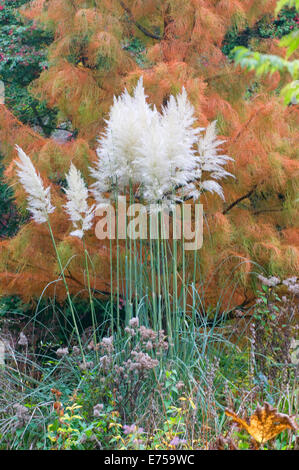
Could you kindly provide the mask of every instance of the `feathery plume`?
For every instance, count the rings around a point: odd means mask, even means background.
[[[75,236],[81,239],[86,231],[91,228],[94,215],[94,206],[89,208],[87,201],[88,197],[88,190],[85,184],[80,171],[72,164],[71,164],[69,172],[66,177],[68,187],[64,190],[67,198],[67,202],[65,206],[67,212],[75,228],[76,229],[69,234]]]
[[[189,102],[185,88],[177,97],[171,96],[166,106],[162,107],[162,114],[154,107],[149,107],[146,98],[141,77],[131,97],[126,90],[119,98],[114,97],[114,102],[111,108],[105,132],[100,139],[97,154],[99,159],[96,167],[91,172],[96,181],[93,185],[93,194],[98,204],[105,201],[102,193],[122,190],[131,183],[139,185],[139,192],[148,204],[163,203],[171,206],[174,201],[183,201],[185,197],[191,197],[195,200],[199,198],[203,190],[217,193],[220,197],[224,198],[222,187],[217,181],[231,174],[222,168],[232,158],[225,155],[218,155],[218,147],[224,142],[217,139],[216,128],[216,120],[207,127],[205,135],[200,136],[201,128],[195,126],[196,119],[193,106]],[[210,179],[202,182],[201,179],[204,172],[208,172]]]
[[[198,155],[196,158],[199,172],[208,172],[211,179],[201,182],[200,186],[202,191],[203,190],[216,193],[224,200],[223,190],[218,181],[229,176],[234,177],[234,176],[223,168],[226,163],[234,159],[226,155],[218,154],[219,146],[226,141],[218,140],[216,127],[217,121],[213,121],[207,128],[204,136],[201,137],[198,142]]]
[[[48,219],[48,214],[52,213],[56,208],[51,204],[50,191],[50,187],[45,189],[41,177],[37,172],[30,159],[22,149],[16,144],[17,153],[18,151],[19,161],[15,161],[19,169],[17,172],[20,181],[28,195],[27,199],[28,203],[28,208],[32,215],[36,223],[45,223]]]
[[[171,96],[167,104],[162,110],[162,114],[156,113],[155,118],[152,122],[151,126],[142,137],[138,156],[135,161],[141,175],[141,180],[143,191],[143,195],[146,201],[152,203],[159,201],[172,205],[173,199],[179,199],[175,189],[179,187],[186,193],[194,186],[190,186],[190,181],[196,179],[196,164],[194,147],[201,129],[193,126],[195,122],[194,109],[188,100],[186,91],[183,87],[182,93],[176,97]]]
[[[98,161],[96,167],[91,169],[91,173],[96,181],[92,186],[92,192],[99,205],[103,202],[103,193],[114,189],[123,190],[130,182],[134,183],[140,180],[138,170],[134,164],[139,152],[140,142],[141,137],[151,126],[152,120],[156,113],[147,103],[144,91],[142,77],[135,88],[133,96],[130,96],[126,89],[119,98],[114,97],[114,102],[110,110],[109,118],[106,121],[107,126],[105,132],[99,140],[99,145],[97,149]]]

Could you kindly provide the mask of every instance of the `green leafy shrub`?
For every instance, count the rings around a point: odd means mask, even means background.
[[[3,168],[1,165],[1,159],[0,162],[0,239],[10,237],[14,235],[17,231],[23,219],[16,206],[14,203],[14,196],[12,188],[6,183],[3,177]]]
[[[38,77],[43,69],[47,68],[47,56],[46,47],[52,42],[53,38],[51,33],[40,28],[30,21],[24,21],[17,8],[24,4],[28,3],[28,0],[14,1],[2,0],[0,4],[0,79],[5,83],[5,93],[6,103],[9,109],[24,123],[34,125],[41,125],[44,132],[48,134],[55,123],[56,117],[56,112],[48,109],[44,102],[41,103],[30,94],[28,87],[32,81]]]
[[[270,16],[266,16],[263,18],[252,27],[247,26],[241,29],[235,24],[227,33],[223,41],[222,52],[230,58],[235,57],[232,52],[235,47],[240,46],[248,47],[251,40],[256,39],[260,40],[268,38],[280,38],[298,28],[298,14],[294,8],[284,8],[280,13],[276,19]]]

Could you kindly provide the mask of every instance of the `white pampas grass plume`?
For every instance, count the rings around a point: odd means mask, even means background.
[[[178,199],[175,188],[180,187],[182,192],[186,193],[191,189],[188,183],[196,178],[195,144],[198,139],[198,135],[201,129],[194,126],[195,121],[194,108],[188,100],[186,91],[183,87],[182,93],[176,97],[171,96],[167,104],[162,110],[162,115],[155,110],[155,115],[151,125],[142,136],[139,150],[139,154],[136,158],[135,163],[141,176],[141,181],[145,200],[150,203],[154,203],[158,201],[171,205],[173,199]]]
[[[208,126],[204,135],[199,135],[203,129],[195,125],[195,111],[189,100],[185,89],[175,97],[171,95],[166,106],[162,107],[161,113],[147,103],[142,78],[138,82],[132,97],[126,90],[119,98],[114,97],[114,102],[111,108],[105,132],[100,139],[97,150],[98,160],[96,167],[90,170],[96,182],[92,185],[93,195],[99,205],[105,201],[103,194],[107,192],[121,192],[130,184],[138,186],[139,193],[147,204],[165,203],[171,206],[174,202],[182,201],[186,198],[198,199],[203,191],[215,192],[224,199],[223,190],[218,181],[227,176],[233,176],[222,167],[232,158],[225,155],[218,154],[219,147],[224,142],[217,139],[216,126],[216,121]],[[208,174],[208,180],[202,182],[202,176]]]
[[[148,105],[144,91],[142,77],[136,87],[132,97],[126,89],[119,98],[114,97],[114,102],[110,110],[109,117],[106,121],[106,130],[99,140],[99,145],[97,149],[98,161],[95,168],[91,168],[91,174],[95,178],[95,182],[92,186],[92,192],[98,204],[103,202],[103,193],[108,191],[112,192],[116,187],[119,192],[131,183],[135,183],[140,181],[140,175],[134,162],[138,157],[140,144],[142,137],[150,127],[153,118],[156,112]]]
[[[22,149],[16,144],[17,153],[18,151],[19,161],[16,159],[16,164],[19,169],[17,172],[20,181],[28,195],[27,199],[28,203],[28,208],[32,215],[36,223],[45,223],[48,219],[48,214],[52,213],[56,208],[51,204],[50,193],[50,187],[45,189],[41,177],[37,172],[30,159]]]
[[[72,164],[71,164],[69,172],[66,176],[67,186],[68,186],[65,190],[67,201],[65,208],[74,226],[75,230],[70,233],[70,235],[81,239],[83,236],[85,231],[89,230],[92,226],[92,222],[94,215],[94,206],[89,208],[87,200],[88,200],[88,189],[85,184],[80,171]]]
[[[201,189],[210,192],[218,194],[224,201],[223,189],[218,181],[229,176],[234,177],[234,176],[223,168],[226,163],[234,159],[224,154],[218,154],[219,150],[219,146],[225,142],[225,141],[217,139],[217,131],[216,127],[217,121],[213,121],[207,128],[204,136],[200,137],[198,141],[198,155],[196,156],[197,164],[197,169],[202,173],[209,173],[209,180],[206,180],[201,183]]]
[[[195,152],[194,147],[198,139],[198,134],[203,129],[194,126],[196,119],[194,114],[195,110],[189,101],[187,95],[185,88],[183,87],[182,92],[175,97],[171,95],[167,104],[162,111],[161,126],[165,133],[165,141],[167,157],[172,168],[172,173],[175,175],[178,169],[178,179],[177,184],[182,184],[190,178],[190,173],[194,168],[195,164],[194,157]],[[184,173],[186,173],[186,177],[183,181]]]

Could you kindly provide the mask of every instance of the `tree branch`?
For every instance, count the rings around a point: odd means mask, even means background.
[[[276,208],[278,209],[264,209],[257,211],[254,212],[253,215],[258,215],[263,213],[272,212],[281,212],[285,209],[281,208]]]
[[[164,39],[162,37],[151,32],[145,28],[139,23],[135,20],[133,15],[130,9],[126,6],[122,0],[119,0],[119,2],[121,6],[127,14],[131,22],[145,35],[153,39],[160,40]]]
[[[222,213],[223,213],[223,215],[227,214],[228,212],[240,202],[250,197],[255,191],[257,187],[257,185],[255,185],[248,193],[239,198],[228,206]]]

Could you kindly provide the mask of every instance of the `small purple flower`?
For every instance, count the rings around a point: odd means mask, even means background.
[[[175,447],[181,444],[185,444],[188,442],[184,439],[181,439],[177,436],[176,436],[171,440],[170,445],[171,445]]]
[[[98,404],[93,407],[93,413],[94,417],[100,417],[101,415],[102,410],[103,412],[104,405],[102,404]]]
[[[130,425],[125,425],[123,426],[124,434],[128,435],[129,434],[140,434],[144,433],[144,429],[142,427],[136,428],[138,427],[134,424]]]
[[[132,442],[136,445],[141,445],[143,443],[142,439],[136,439]]]
[[[134,424],[130,425],[125,425],[123,426],[124,434],[128,435],[129,434],[133,434],[135,432],[136,426],[137,425]]]
[[[171,440],[170,445],[175,446],[179,445],[180,438],[179,440],[178,436],[176,436]]]

